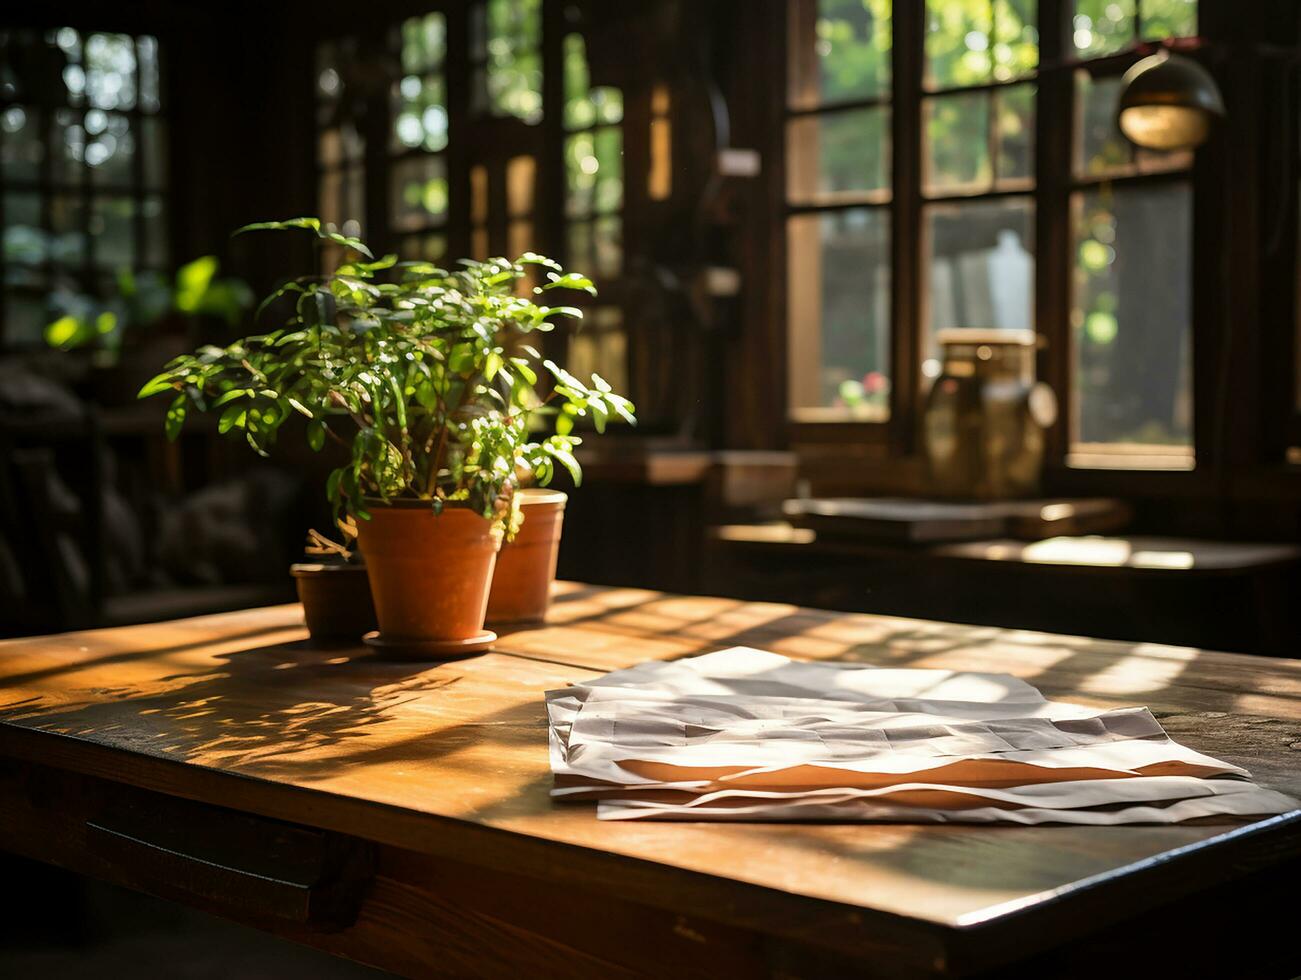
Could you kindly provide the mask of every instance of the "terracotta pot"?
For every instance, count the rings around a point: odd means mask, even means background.
[[[291,566],[290,571],[296,582],[298,594],[303,606],[307,627],[313,639],[358,641],[362,636],[376,628],[377,620],[365,566],[355,564],[299,563]]]
[[[565,504],[568,497],[563,492],[541,489],[520,490],[524,521],[515,539],[504,543],[498,558],[489,600],[487,618],[490,623],[538,622],[544,620],[550,604],[551,587],[555,577]]]
[[[401,654],[435,656],[474,652],[486,648],[497,637],[484,629],[486,606],[500,539],[492,530],[491,521],[465,508],[448,507],[439,516],[424,502],[394,502],[391,506],[375,500],[367,504],[371,519],[358,521],[358,540],[365,559],[379,623],[379,636],[366,639],[368,643]]]

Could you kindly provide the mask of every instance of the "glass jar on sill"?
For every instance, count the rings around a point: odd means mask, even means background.
[[[943,351],[942,366],[929,392],[924,417],[924,441],[932,491],[939,496],[991,500],[1030,496],[1038,491],[1044,451],[1045,432],[1056,418],[1056,400],[1049,386],[1035,381],[1036,334],[1027,330],[979,329],[953,329],[941,331],[936,338]]]

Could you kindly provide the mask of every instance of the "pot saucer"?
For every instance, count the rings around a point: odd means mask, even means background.
[[[498,637],[495,632],[486,629],[474,637],[456,640],[424,640],[409,638],[385,639],[378,630],[367,634],[362,638],[365,645],[395,658],[413,660],[452,660],[473,655],[488,650]]]

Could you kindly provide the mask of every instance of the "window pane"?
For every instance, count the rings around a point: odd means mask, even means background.
[[[590,220],[579,219],[568,221],[566,232],[567,243],[565,264],[567,268],[582,271],[592,270],[595,264],[593,248],[594,223]]]
[[[1142,0],[1141,8],[1143,37],[1149,39],[1158,39],[1175,36],[1191,36],[1197,34],[1197,0]]]
[[[494,114],[515,116],[529,123],[540,122],[542,111],[540,37],[540,0],[487,0],[487,71],[482,80],[487,90],[486,104]]]
[[[860,110],[837,111],[797,117],[789,122],[787,137],[788,197],[795,203],[814,203],[860,192],[889,189],[889,108],[878,107]]]
[[[143,155],[145,186],[152,189],[165,187],[168,181],[167,150],[168,152],[166,124],[159,118],[146,118],[141,121],[141,151]]]
[[[1035,107],[1035,85],[1017,85],[998,90],[993,94],[997,125],[997,178],[1002,181],[1032,180],[1034,172],[1033,158]]]
[[[795,108],[812,108],[823,104],[888,96],[891,85],[891,1],[887,0],[804,0],[803,6],[816,6],[813,50],[792,51],[789,102]]]
[[[619,274],[622,260],[622,219],[618,216],[606,216],[597,219],[594,223],[594,245],[595,257],[592,272],[601,277],[612,277]]]
[[[148,112],[156,112],[160,107],[160,91],[158,53],[158,44],[156,38],[149,36],[142,36],[137,39],[138,79],[141,109]]]
[[[993,73],[996,81],[1005,81],[1024,76],[1037,68],[1038,59],[1037,0],[993,0],[994,35],[993,42]]]
[[[1076,139],[1076,173],[1082,176],[1096,176],[1127,172],[1132,168],[1132,146],[1121,134],[1116,123],[1116,107],[1120,92],[1120,76],[1094,78],[1088,71],[1076,71],[1076,89],[1080,130]]]
[[[623,193],[622,174],[622,131],[617,128],[601,128],[594,133],[594,151],[597,164],[595,206],[596,211],[607,214],[621,210]]]
[[[1076,252],[1073,312],[1076,440],[1083,443],[1106,443],[1191,446],[1191,193],[1186,183],[1162,187],[1127,187],[1078,195],[1074,201]]]
[[[793,409],[835,409],[844,415],[881,421],[889,416],[889,323],[890,301],[889,210],[881,208],[854,208],[814,215],[796,216],[789,221],[789,385]]]
[[[84,231],[85,209],[81,195],[65,194],[56,194],[49,200],[51,228],[52,233],[49,240],[49,260],[67,266],[79,266],[84,262],[86,237]],[[96,231],[92,225],[92,234]]]
[[[90,107],[109,110],[134,108],[136,101],[136,55],[134,40],[127,35],[107,34],[91,34],[85,42],[85,90]]]
[[[392,198],[391,216],[394,227],[400,230],[415,230],[439,223],[446,217],[448,201],[448,188],[445,159],[441,156],[422,156],[402,159],[394,164],[392,176]]]
[[[431,152],[441,151],[447,147],[448,119],[443,79],[437,76],[425,78],[415,75],[407,75],[394,85],[394,128],[390,146],[395,150],[406,148],[423,148]]]
[[[925,275],[929,328],[924,347],[924,358],[931,361],[940,355],[934,338],[941,329],[963,328],[1034,329],[1033,300],[1034,296],[1033,205],[1029,198],[1016,197],[974,202],[934,204],[926,208],[926,252]],[[923,364],[924,374],[932,375],[936,365]]]
[[[446,52],[445,18],[441,13],[434,13],[423,17],[411,18],[403,22],[401,30],[401,58],[403,71],[412,74],[419,74],[437,69],[443,62]]]
[[[55,122],[51,149],[52,177],[55,182],[68,186],[80,186],[82,178],[82,163],[85,145],[85,135],[82,125],[82,112],[66,109],[57,109],[55,115]]]
[[[1073,24],[1073,44],[1080,57],[1095,57],[1121,50],[1134,42],[1135,0],[1076,0]]]
[[[601,124],[613,124],[621,122],[623,117],[622,91],[611,87],[591,87],[584,38],[578,34],[570,34],[565,37],[564,62],[565,103],[564,116],[565,127],[571,130],[582,129]]]
[[[108,113],[92,108],[86,114],[84,123],[87,140],[84,150],[85,161],[91,173],[92,182],[100,185],[130,186],[134,181],[135,135],[126,116],[116,113]]]
[[[39,346],[43,345],[44,327],[50,319],[45,302],[28,293],[11,290],[5,294],[5,310],[4,339],[6,346],[13,347]]]
[[[987,189],[992,181],[989,148],[989,100],[985,92],[932,97],[925,100],[926,150],[925,188],[929,192],[948,192]]]
[[[567,138],[565,142],[565,162],[567,189],[566,202],[566,214],[573,218],[590,214],[593,210],[595,196],[596,178],[600,165],[595,152],[595,141],[591,132],[583,132]]]
[[[936,89],[984,83],[991,79],[993,60],[991,37],[993,32],[992,5],[985,0],[928,0],[926,7],[926,32],[925,43],[926,65],[925,83],[928,88]]]
[[[143,211],[145,230],[145,264],[157,268],[166,267],[169,261],[169,248],[168,231],[163,199],[156,196],[149,196],[143,200]]]
[[[44,155],[44,144],[40,126],[41,113],[33,107],[13,105],[5,108],[0,115],[0,173],[6,181],[21,180],[35,181]]]
[[[92,203],[90,233],[94,242],[96,265],[115,269],[132,265],[136,259],[134,241],[134,223],[135,205],[132,199],[125,197],[96,197]]]

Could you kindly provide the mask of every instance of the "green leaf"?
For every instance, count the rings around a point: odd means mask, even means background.
[[[171,403],[165,417],[165,434],[169,441],[175,441],[179,435],[187,415],[188,402],[185,394],[181,394]]]
[[[524,265],[536,265],[545,267],[558,273],[563,273],[563,270],[559,263],[545,256],[530,251],[525,253],[518,259],[518,263]]]
[[[143,385],[137,394],[137,398],[142,399],[166,391],[174,390],[177,384],[173,379],[173,372],[165,371],[155,376]]]
[[[219,433],[225,434],[233,428],[246,426],[247,418],[247,409],[242,405],[234,404],[225,409],[219,419],[218,426]]]
[[[369,258],[374,258],[373,254],[368,247],[357,238],[345,236],[335,232],[329,232],[321,236],[333,242],[343,245],[356,251],[364,255]]]
[[[72,315],[65,315],[50,323],[45,329],[45,340],[51,347],[65,347],[73,345],[81,336],[88,333],[82,321]]]
[[[242,226],[233,233],[232,237],[251,231],[272,230],[309,229],[320,234],[320,219],[311,217],[301,217],[278,221],[259,222]]]
[[[212,255],[206,255],[184,265],[178,270],[176,278],[175,304],[177,309],[186,313],[196,313],[200,308],[218,269],[218,259]]]
[[[249,396],[253,394],[253,389],[238,388],[227,391],[209,404],[210,409],[219,407],[227,404],[236,399]]]
[[[565,468],[573,480],[576,487],[581,485],[582,474],[581,467],[576,458],[567,450],[555,447],[548,447],[549,454]]]
[[[313,451],[319,452],[323,449],[326,439],[325,424],[323,420],[315,419],[308,423],[307,428],[307,440],[309,445]]]
[[[560,288],[565,288],[583,291],[595,296],[596,290],[594,283],[588,278],[577,273],[569,273],[562,275],[549,271],[548,276],[549,282],[540,287],[541,290],[548,290]]]

